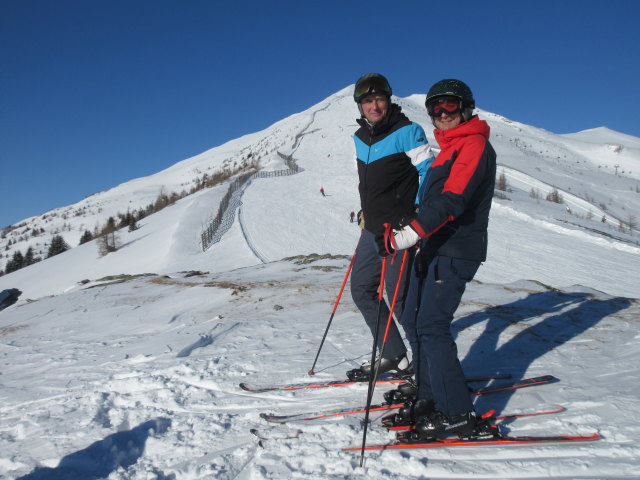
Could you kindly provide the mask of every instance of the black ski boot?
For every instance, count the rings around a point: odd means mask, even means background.
[[[477,420],[472,437],[477,438],[487,438],[485,437],[497,438],[501,436],[498,426],[489,422],[491,416],[496,412],[492,410],[481,417],[477,419]]]
[[[431,399],[414,399],[405,403],[396,414],[391,414],[382,418],[382,422],[385,427],[390,428],[404,426],[410,426],[415,425],[418,418],[432,414],[436,411],[434,401]]]
[[[410,362],[404,354],[394,358],[383,358],[376,360],[379,364],[378,375],[385,373],[392,373],[397,378],[405,375],[409,376],[413,374],[413,371]],[[348,371],[347,376],[350,381],[368,381],[373,373],[373,370],[370,362],[367,362],[359,368]]]
[[[415,399],[417,391],[417,387],[414,381],[410,379],[406,382],[401,384],[395,389],[385,392],[383,396],[386,404],[393,404],[404,403],[409,401]]]
[[[432,414],[419,417],[416,422],[415,429],[409,432],[400,432],[398,435],[398,441],[406,443],[416,443],[452,437],[468,438],[473,437],[475,430],[476,432],[477,418],[476,413],[472,411],[464,414],[448,417],[436,409]]]

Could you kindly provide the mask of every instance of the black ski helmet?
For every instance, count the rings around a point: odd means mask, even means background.
[[[367,95],[374,93],[381,93],[389,97],[392,95],[392,89],[387,79],[382,75],[378,73],[368,73],[361,76],[356,82],[354,92],[354,102],[359,103]]]
[[[432,99],[443,96],[451,96],[459,98],[462,102],[462,116],[465,121],[469,120],[475,107],[475,101],[471,89],[462,81],[455,79],[444,79],[434,84],[428,91],[425,102],[425,108]]]

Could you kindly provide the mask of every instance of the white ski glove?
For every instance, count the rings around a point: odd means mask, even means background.
[[[420,236],[416,232],[409,224],[400,230],[393,230],[393,235],[394,237],[392,241],[396,245],[392,245],[395,250],[403,250],[409,248],[413,246],[420,240]]]

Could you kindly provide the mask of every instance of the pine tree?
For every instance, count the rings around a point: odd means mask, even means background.
[[[79,243],[79,245],[81,245],[90,241],[94,238],[92,233],[88,230],[85,230],[85,231],[81,237]]]
[[[546,200],[551,202],[558,203],[563,203],[564,201],[562,196],[557,189],[557,188],[554,187],[551,192],[547,193]]]
[[[7,274],[18,270],[24,267],[24,255],[19,251],[15,251],[12,258],[7,264],[5,270]]]
[[[38,261],[35,257],[34,255],[33,248],[29,247],[24,257],[23,266],[25,267],[33,264],[37,262]]]
[[[57,235],[52,238],[46,259],[64,252],[71,247],[64,241],[63,236]]]
[[[137,222],[134,216],[131,216],[131,219],[129,224],[128,231],[131,232],[136,230],[139,228],[137,224]]]

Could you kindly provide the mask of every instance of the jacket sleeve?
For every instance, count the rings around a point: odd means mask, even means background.
[[[429,168],[435,158],[433,150],[429,144],[424,131],[420,125],[413,123],[408,144],[405,150],[406,155],[408,156],[418,172],[419,178],[419,183],[418,192],[423,183]],[[420,204],[419,197],[417,193],[415,201],[416,205]]]
[[[486,155],[485,150],[486,140],[479,135],[468,138],[459,151],[454,151],[451,159],[447,159],[439,168],[448,168],[449,170],[444,183],[438,182],[439,192],[428,192],[426,203],[421,204],[417,218],[412,221],[411,225],[422,238],[430,237],[448,223],[453,221],[463,214],[469,202],[482,180]]]

